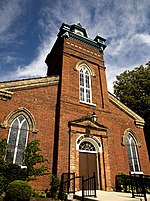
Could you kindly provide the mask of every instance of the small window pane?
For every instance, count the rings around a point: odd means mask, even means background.
[[[24,121],[24,116],[20,115],[18,118],[21,124],[22,121]]]
[[[10,163],[13,163],[14,153],[14,149],[11,149],[9,146],[7,149],[6,157],[6,161]]]
[[[88,89],[86,89],[86,102],[90,102],[90,90]]]
[[[83,101],[84,101],[84,88],[80,88],[80,100]]]
[[[9,146],[9,147],[14,148],[16,147],[16,143],[17,139],[18,129],[13,127],[12,127],[10,131],[9,140],[8,142]]]
[[[18,130],[19,126],[19,123],[17,118],[13,123],[14,124],[10,127],[17,128]]]
[[[84,75],[82,74],[80,74],[80,85],[83,86],[84,86]]]

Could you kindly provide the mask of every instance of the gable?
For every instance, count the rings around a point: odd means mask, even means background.
[[[105,132],[107,131],[107,127],[106,127],[98,122],[96,121],[98,120],[93,121],[92,117],[96,114],[94,112],[92,115],[88,116],[81,117],[81,118],[70,121],[69,122],[69,126],[79,127],[82,128],[91,129],[97,131],[95,130],[100,131],[105,131]]]
[[[109,92],[109,101],[114,104],[114,105],[125,113],[133,119],[134,119],[135,125],[138,127],[143,128],[144,124],[145,123],[143,118],[142,118],[126,106],[122,103],[113,95]]]

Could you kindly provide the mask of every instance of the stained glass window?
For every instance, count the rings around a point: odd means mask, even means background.
[[[140,167],[138,154],[137,149],[136,143],[135,140],[131,134],[130,133],[127,137],[126,141],[128,154],[129,163],[130,167],[130,171],[141,171]]]
[[[21,165],[23,161],[23,152],[27,144],[28,136],[28,127],[29,129],[28,123],[26,119],[23,115],[19,115],[21,116],[16,117],[12,123],[9,132],[8,143],[6,156],[6,160],[11,163],[15,163],[16,164]]]

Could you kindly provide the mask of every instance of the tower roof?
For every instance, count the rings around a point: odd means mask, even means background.
[[[89,36],[87,34],[85,28],[83,28],[81,24],[79,22],[76,24],[70,25],[63,23],[58,34],[58,37],[71,37],[81,41],[90,45],[96,48],[100,49],[100,51],[102,51],[106,48],[105,41],[107,41],[103,38],[97,35],[94,40],[87,37]]]

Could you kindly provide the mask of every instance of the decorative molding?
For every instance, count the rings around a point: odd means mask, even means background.
[[[57,84],[59,81],[59,76],[52,76],[52,77],[36,78],[29,79],[23,80],[11,81],[5,82],[1,82],[0,85],[0,91],[6,92],[11,91],[21,90],[35,88],[48,86]]]
[[[136,126],[140,128],[143,128],[145,123],[143,118],[142,118],[126,106],[122,103],[114,96],[109,92],[109,100],[114,104],[120,109],[128,115],[133,118]]]
[[[87,129],[98,131],[102,131],[107,132],[108,128],[105,126],[96,121],[94,122],[92,119],[92,115],[88,116],[84,116],[80,118],[73,120],[69,121],[68,124],[69,127],[73,126],[76,127]]]
[[[95,136],[87,134],[83,134],[85,135],[80,135],[76,140],[76,150],[80,151],[79,150],[79,146],[82,142],[87,141],[92,143],[95,148],[97,153],[100,152],[102,152],[102,145],[98,138]]]
[[[131,134],[135,141],[138,147],[141,148],[141,142],[139,141],[137,136],[135,132],[130,128],[126,129],[123,135],[122,141],[122,145],[125,146],[126,144],[126,140],[128,135]]]
[[[89,71],[91,75],[95,77],[95,75],[96,77],[95,72],[91,66],[90,63],[85,60],[80,60],[76,65],[74,69],[74,70],[79,71],[80,71],[80,67],[82,66],[86,66],[86,67]]]
[[[85,54],[89,56],[89,54],[93,57],[97,59],[98,57],[98,59],[102,58],[102,55],[101,54],[97,54],[97,53],[84,48],[75,44],[76,43],[71,43],[67,41],[66,43],[68,44],[68,47],[73,47],[75,49],[76,47],[76,51],[82,51],[82,54],[84,51]]]
[[[9,91],[1,90],[0,91],[0,99],[5,100],[6,101],[11,99],[12,97],[12,95],[13,93]]]
[[[5,128],[10,127],[10,126],[12,122],[17,116],[21,115],[25,116],[26,120],[27,119],[29,126],[30,131],[33,133],[37,133],[38,129],[37,128],[35,119],[33,115],[27,108],[21,107],[19,108],[18,108],[10,112],[5,119],[3,123],[0,124],[0,127]]]

